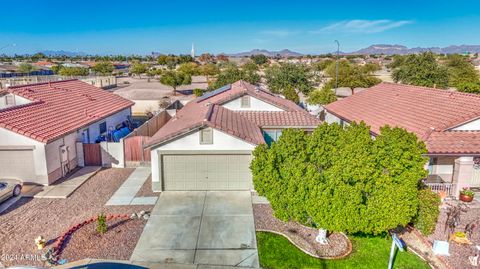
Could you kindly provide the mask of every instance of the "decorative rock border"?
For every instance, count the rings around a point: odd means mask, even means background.
[[[256,229],[257,232],[267,232],[272,233],[283,236],[284,237],[292,244],[300,250],[306,254],[312,257],[320,259],[324,259],[333,260],[342,259],[350,255],[353,249],[352,244],[348,237],[343,233],[338,233],[345,237],[346,241],[348,242],[347,246],[348,246],[347,252],[339,256],[333,257],[328,256],[326,257],[319,256],[306,250],[293,241],[289,236],[283,233],[277,231],[265,229]]]
[[[408,227],[410,228],[412,233],[413,233],[422,241],[424,245],[428,246],[430,248],[434,247],[433,246],[423,235],[422,233],[415,228],[411,226]],[[436,256],[443,264],[446,268],[451,269],[453,269],[444,257],[440,256]],[[433,267],[428,259],[415,252],[415,254],[416,254],[426,261]]]
[[[72,226],[54,242],[53,248],[48,251],[51,252],[51,258],[53,258],[50,263],[56,264],[63,250],[66,246],[66,240],[72,236],[75,232],[84,226],[98,220],[98,216],[96,216]],[[119,214],[115,215],[106,215],[106,221],[117,219],[122,220],[131,220],[132,218],[127,214]]]

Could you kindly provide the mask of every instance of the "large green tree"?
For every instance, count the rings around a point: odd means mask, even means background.
[[[141,75],[147,72],[148,68],[149,67],[145,64],[140,62],[136,62],[132,64],[130,68],[130,72],[135,75],[139,75],[137,76],[141,77]]]
[[[191,76],[196,75],[197,75],[201,72],[200,71],[197,64],[193,62],[188,62],[180,64],[177,70],[178,71]]]
[[[18,68],[18,70],[20,73],[29,74],[37,69],[31,64],[27,63],[21,63]]]
[[[461,55],[456,54],[452,54],[447,56],[445,64],[448,70],[449,80],[449,86],[458,88],[462,85],[468,83],[480,83],[480,78],[479,74],[473,65],[469,62],[468,62],[466,57]]]
[[[358,87],[363,88],[367,88],[375,85],[381,82],[381,80],[374,76],[374,72],[379,69],[378,65],[371,64],[367,64],[362,66],[353,64],[346,60],[342,60],[338,62],[338,87],[347,87],[353,90],[353,89]],[[334,88],[337,82],[336,77],[336,69],[337,63],[332,61],[326,66],[324,70],[327,75],[331,78],[326,84],[327,87]]]
[[[103,76],[111,75],[114,69],[114,67],[112,63],[107,61],[101,61],[103,62],[96,63],[92,68],[92,69],[94,72]]]
[[[311,92],[308,97],[307,101],[309,104],[322,105],[326,105],[330,103],[334,102],[338,99],[337,98],[334,92],[330,87],[326,86],[321,89],[318,89]]]
[[[89,70],[87,68],[77,67],[61,67],[58,72],[60,74],[58,75],[67,76],[86,76],[89,74]]]
[[[309,226],[341,232],[378,234],[401,225],[407,225],[418,213],[418,181],[426,176],[424,165],[426,161],[422,154],[426,153],[425,145],[413,134],[399,128],[383,127],[375,140],[371,138],[370,129],[364,124],[353,123],[344,129],[338,124],[321,124],[310,136],[299,130],[285,130],[279,140],[270,146],[263,145],[256,148],[251,166],[255,188],[260,194],[268,198],[277,217],[284,220],[294,220]]]
[[[437,62],[435,54],[428,52],[420,54],[412,54],[405,56],[399,56],[395,57],[393,63],[389,66],[393,69],[392,73],[392,77],[395,82],[400,82],[406,84],[429,87],[447,88],[449,84],[449,77],[447,68],[441,65]]]
[[[213,90],[221,87],[235,82],[239,80],[244,80],[252,84],[258,84],[260,81],[260,77],[255,69],[241,69],[234,66],[230,66],[220,72],[214,82],[210,84],[208,88],[211,90]]]
[[[165,71],[167,72],[163,72],[161,76],[160,81],[162,84],[167,85],[173,88],[173,92],[174,96],[176,94],[176,90],[178,86],[191,84],[191,76],[187,74],[181,72],[175,71]]]
[[[265,76],[266,82],[270,91],[277,93],[282,94],[284,90],[288,87],[293,87],[296,91],[304,94],[308,94],[313,88],[314,84],[314,75],[311,69],[307,65],[301,64],[287,63],[282,64],[270,66],[265,71]]]

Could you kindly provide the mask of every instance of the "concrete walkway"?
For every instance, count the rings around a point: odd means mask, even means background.
[[[259,263],[256,242],[251,195],[249,191],[210,191],[174,192],[162,192],[132,255],[131,260],[136,262],[169,263],[204,265],[216,265],[259,268]]]
[[[151,169],[150,167],[137,167],[133,172],[107,202],[106,205],[110,206],[117,205],[154,205],[159,197],[135,197],[135,196],[141,188],[150,175]]]
[[[67,198],[77,189],[90,178],[98,172],[102,168],[97,166],[87,166],[81,168],[70,176],[64,180],[59,183],[48,186],[26,185],[24,186],[24,190],[22,190],[22,197],[47,198]]]

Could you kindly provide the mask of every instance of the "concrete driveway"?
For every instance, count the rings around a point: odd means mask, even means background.
[[[175,192],[171,191],[161,194],[132,255],[131,260],[135,261],[169,263],[219,265],[246,267],[259,267],[251,195],[250,191],[215,191]]]

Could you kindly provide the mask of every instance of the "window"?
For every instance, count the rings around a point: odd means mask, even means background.
[[[250,108],[250,96],[246,95],[244,96],[242,96],[241,99],[241,108]]]
[[[213,130],[210,128],[205,128],[207,129],[202,129],[200,132],[200,144],[213,144]]]
[[[264,130],[263,132],[264,138],[267,144],[268,145],[272,145],[270,144],[278,140],[282,133],[282,130]]]
[[[0,190],[1,190],[5,189],[7,185],[4,183],[0,183]]]
[[[101,134],[106,133],[107,129],[107,127],[106,122],[102,122],[104,123],[100,123],[99,127],[100,133]]]

